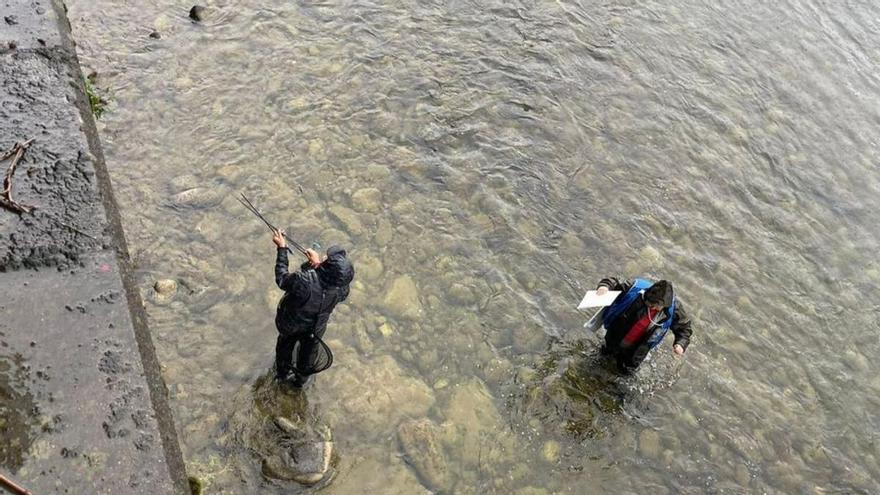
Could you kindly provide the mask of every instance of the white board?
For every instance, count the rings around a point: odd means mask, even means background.
[[[587,292],[583,299],[578,306],[577,309],[581,309],[595,307],[600,307],[609,306],[622,291],[609,291],[599,297],[596,290],[592,290]]]

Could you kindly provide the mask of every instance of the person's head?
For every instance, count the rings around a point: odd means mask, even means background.
[[[354,277],[354,268],[351,262],[348,260],[346,251],[342,248],[334,245],[329,248],[326,253],[326,258],[317,269],[318,275],[323,283],[331,287],[343,287],[349,285]]]
[[[660,280],[647,289],[644,294],[644,299],[647,306],[653,310],[658,311],[671,306],[673,301],[673,287],[671,283],[665,280]]]

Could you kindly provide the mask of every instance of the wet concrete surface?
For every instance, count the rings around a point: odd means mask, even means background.
[[[21,214],[0,207],[0,390],[4,403],[0,411],[0,471],[35,493],[178,493],[186,491],[183,464],[139,295],[132,288],[127,251],[99,144],[82,85],[82,77],[61,2],[0,0],[0,152],[16,143],[34,139],[12,177],[12,195],[18,203],[35,207],[34,212]],[[11,161],[0,162],[3,176]]]

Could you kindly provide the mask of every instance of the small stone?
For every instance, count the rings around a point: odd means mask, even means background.
[[[660,447],[660,436],[656,431],[649,429],[644,429],[639,435],[639,450],[642,455],[654,459],[659,458],[661,452]]]
[[[153,287],[157,294],[164,296],[169,296],[177,292],[178,284],[175,280],[169,279],[164,279],[156,281]]]
[[[308,147],[308,154],[311,156],[315,156],[321,154],[324,150],[324,145],[322,140],[318,139],[314,139],[309,142]]]
[[[172,21],[170,17],[165,15],[163,15],[156,18],[153,23],[153,27],[155,31],[162,31],[166,30],[171,27]]]
[[[551,440],[544,443],[542,450],[542,454],[545,460],[550,463],[553,464],[557,463],[559,459],[560,445],[557,441]]]
[[[439,390],[445,388],[449,385],[449,381],[445,378],[441,378],[434,383],[433,387],[435,390]]]
[[[17,16],[13,15],[9,15],[4,17],[5,22],[9,25],[14,25],[18,24]]]
[[[868,359],[863,355],[853,350],[849,350],[843,353],[843,361],[854,371],[867,372],[870,367]]]
[[[367,254],[359,257],[357,261],[356,271],[357,269],[357,275],[367,281],[375,281],[380,277],[384,270],[383,264],[379,258]]]
[[[150,38],[155,39],[160,39],[161,37],[161,35],[158,31],[154,31],[149,34],[149,36]]]
[[[296,434],[299,429],[292,421],[282,416],[274,417],[274,422],[280,429],[286,433],[291,434]]]
[[[381,218],[375,231],[374,238],[375,244],[382,247],[389,245],[393,241],[394,233],[394,229],[390,222],[385,218]]]
[[[201,22],[204,18],[207,9],[203,6],[198,5],[194,5],[189,12],[189,18],[197,22]]]
[[[447,292],[447,294],[454,303],[464,305],[473,304],[475,299],[472,290],[461,283],[454,283]]]
[[[640,257],[643,262],[647,264],[647,266],[652,267],[657,266],[661,261],[661,255],[657,249],[652,246],[645,246],[640,252]]]
[[[378,330],[379,330],[380,334],[384,336],[384,337],[388,337],[392,335],[393,331],[392,327],[386,322],[381,325]]]
[[[225,192],[217,188],[205,187],[199,186],[179,192],[172,197],[172,202],[173,206],[181,208],[192,208],[201,209],[215,206],[223,200]]]
[[[740,486],[745,487],[749,486],[751,479],[751,475],[747,466],[743,463],[738,463],[735,469],[735,478],[737,482]]]
[[[201,479],[194,476],[188,476],[188,482],[190,490],[193,495],[200,495],[203,493],[204,485]]]

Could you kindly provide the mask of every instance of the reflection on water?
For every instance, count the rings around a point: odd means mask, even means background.
[[[272,316],[279,294],[272,284],[273,249],[267,232],[233,198],[241,190],[302,244],[345,245],[359,272],[350,300],[333,315],[327,335],[337,360],[306,394],[333,432],[339,459],[327,493],[421,493],[540,493],[596,491],[717,492],[872,492],[880,490],[877,351],[878,227],[874,220],[880,183],[875,161],[880,116],[875,5],[862,2],[735,2],[718,5],[681,0],[592,4],[580,2],[304,2],[232,0],[212,4],[205,22],[195,25],[175,1],[123,2],[68,1],[80,56],[112,100],[99,128],[143,287],[187,462],[194,473],[212,471],[211,490],[232,493],[283,493],[291,485],[264,487],[253,454],[225,447],[236,394],[250,389],[271,365],[275,333]],[[673,281],[693,314],[696,335],[684,361],[675,360],[666,341],[633,379],[619,380],[593,358],[595,340],[571,338],[586,317],[572,309],[585,291],[606,275],[665,277]],[[177,294],[157,297],[150,288],[157,279],[178,280]]]

